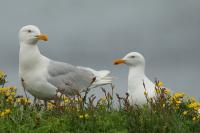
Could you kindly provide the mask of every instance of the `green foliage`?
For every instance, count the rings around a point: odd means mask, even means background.
[[[111,92],[106,92],[103,88],[104,97],[97,99],[94,95],[88,96],[88,91],[85,92],[83,96],[79,94],[72,98],[61,96],[62,102],[60,103],[49,102],[47,108],[42,104],[31,104],[28,98],[16,96],[16,89],[13,87],[5,87],[3,83],[0,89],[0,133],[14,132],[17,133],[175,133],[179,132],[184,133],[200,133],[200,123],[199,116],[196,110],[199,105],[194,99],[184,100],[184,94],[178,93],[171,95],[158,85],[156,89],[157,95],[157,99],[149,98],[146,92],[147,104],[143,106],[134,105],[130,105],[128,101],[128,93],[124,98],[117,95],[118,105],[116,108],[113,104],[114,90],[113,86]],[[0,79],[5,82],[5,76]]]

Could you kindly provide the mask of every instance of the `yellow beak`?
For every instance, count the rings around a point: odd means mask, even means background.
[[[44,34],[41,34],[36,36],[38,40],[48,41],[48,36]]]
[[[113,63],[114,65],[123,64],[125,63],[125,60],[121,59],[117,59],[113,61]]]

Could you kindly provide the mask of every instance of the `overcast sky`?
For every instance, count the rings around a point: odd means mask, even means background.
[[[39,45],[41,52],[46,56],[52,59],[70,63],[76,65],[88,66],[98,70],[103,69],[109,69],[115,77],[114,82],[118,93],[122,94],[126,93],[128,70],[125,65],[117,66],[112,65],[112,59],[123,57],[127,53],[133,51],[137,51],[143,54],[146,59],[146,72],[149,78],[153,80],[157,78],[163,81],[165,85],[175,91],[181,91],[194,96],[199,97],[200,90],[199,86],[200,80],[199,76],[200,58],[200,1],[198,0],[97,0],[36,0],[32,1],[22,0],[17,1],[9,0],[4,1],[0,0],[0,69],[3,69],[8,75],[9,85],[17,85],[19,90],[21,87],[18,76],[18,57],[19,51],[18,32],[21,27],[28,24],[33,24],[38,26],[42,32],[49,35],[49,41],[40,43]]]

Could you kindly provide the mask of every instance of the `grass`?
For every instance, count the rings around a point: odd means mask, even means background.
[[[184,133],[200,133],[200,117],[199,112],[200,103],[193,98],[181,93],[170,94],[170,92],[164,88],[162,88],[162,82],[156,82],[156,86],[155,90],[157,95],[153,98],[148,98],[148,93],[144,93],[147,99],[147,104],[142,106],[134,105],[130,105],[128,101],[128,94],[126,94],[124,98],[114,94],[114,88],[112,88],[112,93],[107,92],[102,88],[105,97],[98,99],[93,95],[88,95],[88,91],[84,92],[83,95],[79,95],[79,94],[72,98],[61,96],[62,102],[59,104],[49,102],[46,109],[43,104],[33,104],[25,97],[16,96],[16,88],[5,86],[6,80],[6,73],[0,72],[0,123],[0,132],[3,133],[71,133],[175,133],[179,132]],[[117,98],[118,103],[117,107],[113,105],[113,97]]]

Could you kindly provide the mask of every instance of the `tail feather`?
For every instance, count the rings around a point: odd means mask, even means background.
[[[96,76],[96,80],[94,81],[90,87],[90,88],[94,88],[100,86],[110,84],[112,83],[112,78],[110,75],[109,77],[110,71],[106,70],[97,71],[93,69],[85,67],[77,67],[79,68],[87,70],[91,72]]]
[[[110,71],[106,70],[102,70],[100,71],[96,71],[98,76],[103,78],[104,77],[108,76],[110,73]]]
[[[93,74],[96,76],[96,79],[91,86],[91,88],[97,87],[100,86],[110,84],[112,83],[112,77],[109,76],[110,72],[111,71],[103,70],[101,71],[97,71]]]

